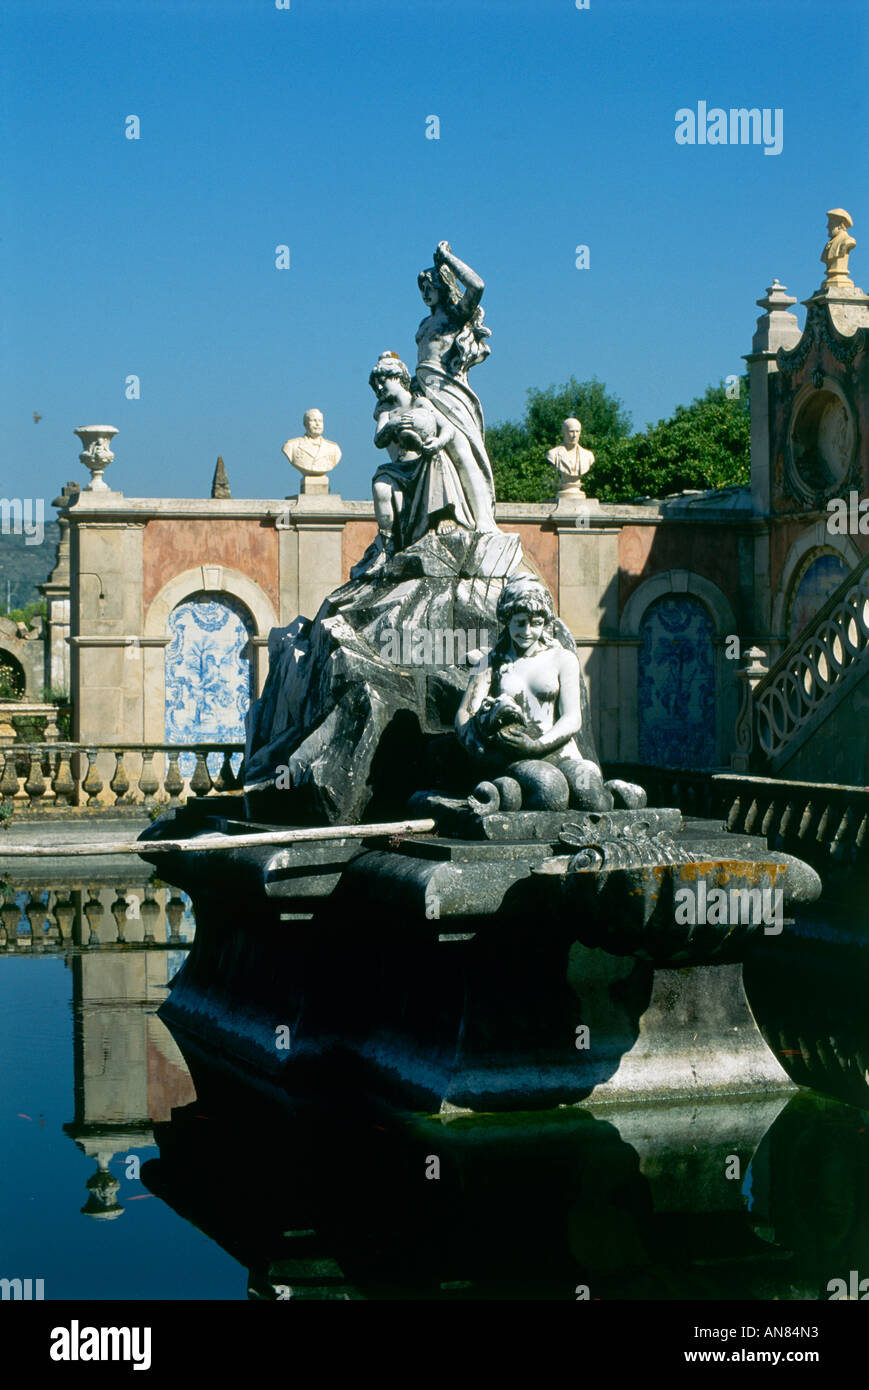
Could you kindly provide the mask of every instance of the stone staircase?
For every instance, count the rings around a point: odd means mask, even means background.
[[[766,761],[764,769],[772,774],[803,780],[863,785],[869,782],[869,557],[868,553],[767,673],[755,685],[739,716],[743,735],[749,732],[756,755]]]

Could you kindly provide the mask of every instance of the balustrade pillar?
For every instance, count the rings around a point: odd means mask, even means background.
[[[154,943],[157,938],[156,929],[160,923],[162,914],[159,904],[155,900],[156,889],[153,884],[149,883],[144,886],[144,898],[140,907],[140,914],[143,925],[143,941],[147,944]]]
[[[42,902],[40,893],[30,892],[24,908],[24,914],[29,924],[31,952],[43,952],[43,932],[46,916],[46,907]]]
[[[182,899],[174,889],[166,906],[166,915],[169,926],[169,941],[173,943],[180,943],[182,939],[180,932],[180,928],[185,912],[185,905]]]
[[[71,767],[71,752],[67,749],[61,748],[56,752],[51,784],[55,799],[55,805],[74,805],[76,801],[76,786]]]
[[[159,789],[160,784],[153,767],[154,749],[144,748],[142,752],[142,766],[139,778],[139,789],[142,794],[145,808],[149,810],[156,804],[156,794]]]
[[[117,891],[117,896],[111,905],[111,912],[116,924],[116,939],[119,944],[125,944],[125,937],[128,907],[126,889],[120,886]]]
[[[129,793],[130,782],[124,763],[124,752],[120,750],[115,750],[115,770],[109,785],[115,796],[115,805],[126,805],[131,799]]]
[[[88,892],[88,900],[84,907],[84,914],[88,922],[89,932],[88,946],[98,946],[100,942],[100,926],[105,910],[99,896],[100,892],[99,888],[90,888]]]
[[[170,750],[168,754],[168,768],[165,775],[164,788],[169,797],[168,806],[173,807],[181,805],[181,793],[185,784],[178,765],[180,755],[179,750]]]
[[[61,942],[68,943],[72,941],[75,916],[75,908],[68,890],[63,898],[58,892],[53,909],[59,932]]]
[[[17,949],[18,941],[18,926],[21,914],[19,906],[15,903],[12,889],[4,891],[4,899],[0,911],[0,916],[2,920],[5,933],[5,942],[7,951]]]
[[[206,754],[200,750],[196,750],[196,765],[190,781],[191,790],[195,796],[200,797],[207,796],[212,786],[211,777],[207,767]]]
[[[742,667],[736,672],[741,685],[740,707],[734,731],[735,750],[731,755],[731,768],[737,772],[749,773],[754,763],[755,740],[755,713],[753,695],[755,688],[767,673],[766,654],[760,647],[751,646],[744,653]]]
[[[16,755],[11,749],[3,754],[3,772],[0,781],[0,792],[5,800],[13,800],[17,794],[19,789]]]
[[[46,782],[43,772],[41,755],[38,750],[29,750],[27,754],[28,770],[24,786],[24,790],[31,803],[38,803],[46,791]]]
[[[88,766],[86,774],[81,787],[88,796],[87,807],[93,807],[99,805],[99,795],[103,787],[103,783],[96,766],[99,750],[90,746],[86,751]]]

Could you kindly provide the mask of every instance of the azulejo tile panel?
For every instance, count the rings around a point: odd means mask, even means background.
[[[714,626],[707,608],[695,598],[687,596],[665,596],[649,606],[642,620],[638,695],[639,754],[641,762],[676,768],[700,768],[716,766],[716,700]]]
[[[168,618],[170,640],[165,657],[165,738],[168,743],[227,742],[244,740],[244,719],[251,700],[251,666],[249,640],[255,630],[250,614],[240,602],[224,594],[196,593],[177,605]]]
[[[789,627],[789,640],[794,641],[849,573],[849,567],[839,555],[823,553],[811,563],[802,576],[792,602]]]

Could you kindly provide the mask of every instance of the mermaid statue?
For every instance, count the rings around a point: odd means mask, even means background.
[[[456,717],[456,735],[478,772],[493,781],[484,781],[475,792],[478,802],[494,796],[500,809],[608,810],[643,806],[646,798],[641,787],[615,780],[605,783],[596,756],[588,720],[588,701],[579,662],[567,631],[559,626],[548,591],[536,578],[522,575],[508,581],[498,599],[497,618],[503,630],[495,646],[473,672]]]

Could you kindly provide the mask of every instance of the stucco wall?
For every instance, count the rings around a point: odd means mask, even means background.
[[[143,602],[146,609],[168,579],[179,573],[203,564],[216,564],[230,567],[254,578],[270,599],[277,612],[279,608],[278,533],[273,525],[266,525],[259,519],[176,518],[169,520],[156,518],[147,521],[143,541]]]

